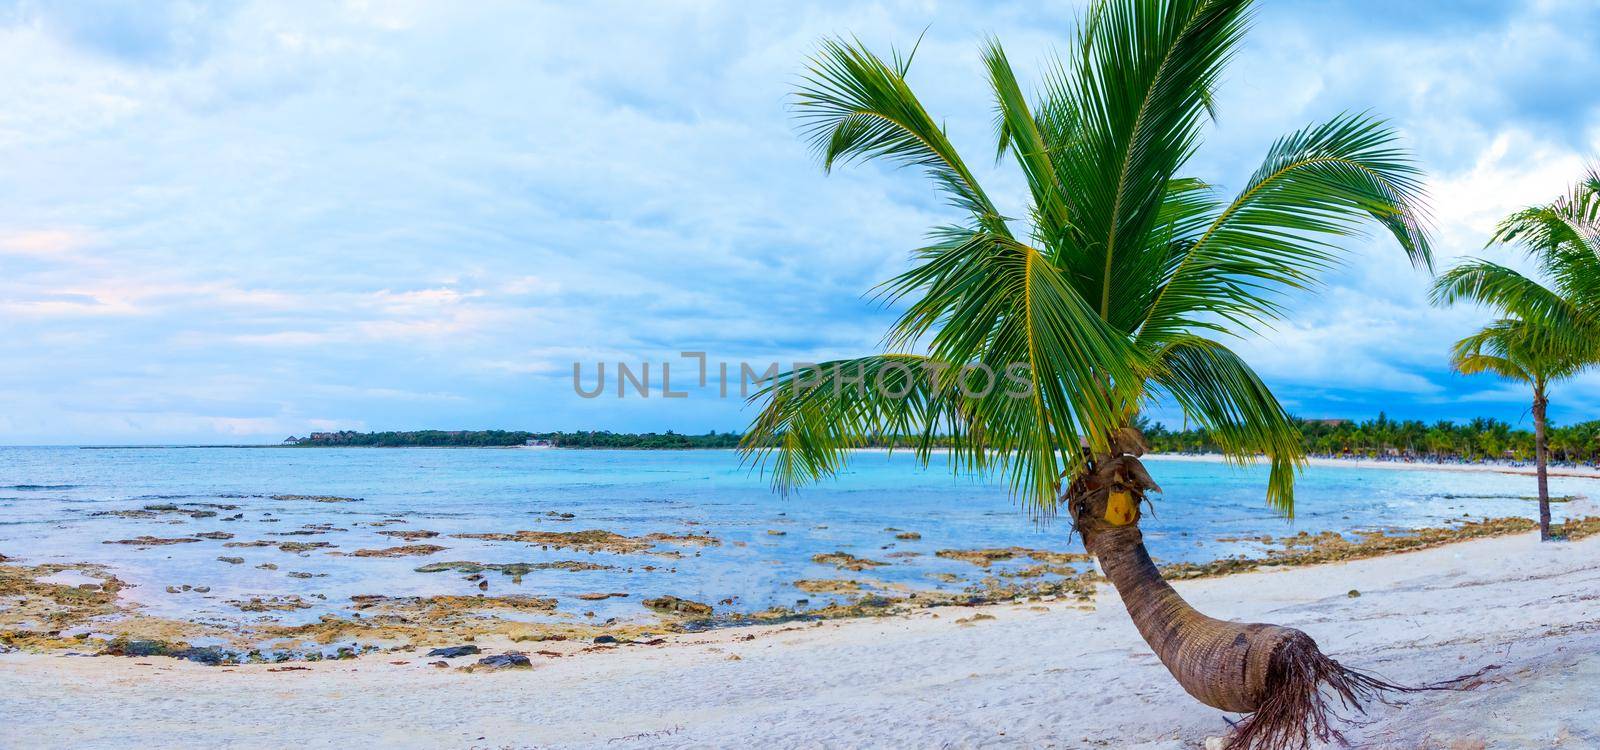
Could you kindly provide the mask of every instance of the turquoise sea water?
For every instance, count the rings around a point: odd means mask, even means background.
[[[132,449],[0,448],[0,553],[27,562],[89,562],[106,564],[133,587],[124,591],[154,614],[224,622],[250,618],[227,601],[290,593],[312,598],[314,608],[270,615],[291,623],[346,609],[352,595],[478,594],[478,585],[456,573],[416,573],[420,564],[457,560],[497,563],[579,560],[614,566],[605,570],[535,570],[517,582],[491,573],[489,593],[556,596],[565,614],[647,620],[639,599],[664,593],[719,605],[719,611],[756,611],[773,605],[816,606],[830,599],[795,589],[796,579],[851,578],[920,589],[957,589],[1029,561],[1003,562],[988,570],[933,554],[939,550],[1010,546],[1080,552],[1065,521],[1037,522],[1010,499],[1004,486],[981,477],[953,476],[939,459],[925,470],[908,454],[861,453],[840,478],[782,499],[728,451],[578,451],[523,449]],[[1166,491],[1144,523],[1151,554],[1164,561],[1201,561],[1260,549],[1225,537],[1438,526],[1464,518],[1535,514],[1531,476],[1315,466],[1301,475],[1295,521],[1275,516],[1263,503],[1266,469],[1150,458],[1147,465]],[[702,548],[661,545],[657,552],[621,555],[546,549],[524,543],[453,538],[451,534],[520,531],[608,530],[632,536],[655,532],[711,534],[722,544]],[[270,547],[228,548],[221,539],[146,548],[102,542],[140,536],[181,537],[201,532],[226,532],[236,541],[326,541],[330,547],[295,554]],[[449,549],[426,557],[376,558],[331,555],[409,543],[436,543]],[[835,550],[890,563],[862,573],[811,562],[814,555]],[[197,518],[166,511],[138,519],[104,514],[153,506],[205,511],[209,504],[239,506]],[[1552,478],[1552,494],[1591,496],[1600,486],[1595,479]],[[349,496],[361,501],[346,503],[272,500],[276,494]],[[408,543],[377,532],[404,529],[439,531],[438,537]],[[627,598],[583,602],[577,593],[629,591]],[[165,587],[186,584],[211,590],[170,594]],[[219,563],[218,556],[243,557],[244,564]],[[918,532],[918,540],[896,539],[900,531]]]

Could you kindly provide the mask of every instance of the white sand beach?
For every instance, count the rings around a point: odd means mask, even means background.
[[[349,661],[273,666],[210,667],[164,658],[81,657],[11,653],[0,656],[0,748],[232,747],[602,748],[661,747],[1021,747],[1196,748],[1227,731],[1227,716],[1193,701],[1164,673],[1107,587],[1092,609],[1063,602],[931,610],[905,617],[735,629],[673,637],[663,644],[581,650],[582,644],[479,643],[487,654],[514,648],[531,653],[534,669],[481,674],[429,666],[430,659],[391,653]],[[1384,748],[1600,748],[1600,714],[1592,706],[1600,672],[1600,538],[1544,545],[1529,533],[1353,562],[1178,583],[1179,589],[1205,612],[1236,619],[1267,620],[1304,628],[1336,659],[1414,685],[1494,667],[1473,691],[1408,695],[1401,706],[1376,705],[1363,725],[1346,725],[1356,746]]]
[[[1536,476],[1536,469],[1531,463],[1517,464],[1506,462],[1474,463],[1449,463],[1382,461],[1360,458],[1310,457],[1306,459],[1308,466],[1358,468],[1393,470],[1497,473],[1530,476]],[[1145,461],[1167,461],[1221,463],[1228,460],[1219,454],[1160,454],[1154,453],[1144,456]],[[1554,477],[1600,478],[1600,469],[1587,466],[1564,466],[1556,465],[1548,467],[1547,474]]]

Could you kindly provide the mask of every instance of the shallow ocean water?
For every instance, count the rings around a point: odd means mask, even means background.
[[[650,620],[639,600],[664,593],[718,605],[719,611],[753,612],[775,605],[813,607],[831,599],[794,588],[797,579],[847,578],[919,589],[953,590],[1031,562],[1007,560],[987,569],[934,555],[938,550],[1012,547],[1081,552],[1065,520],[1037,521],[1011,499],[1003,482],[951,473],[940,457],[924,469],[907,453],[862,452],[840,478],[783,498],[728,451],[581,451],[526,449],[421,449],[235,448],[90,449],[0,447],[0,553],[27,563],[86,562],[105,564],[132,587],[123,591],[154,615],[226,623],[267,616],[289,624],[348,609],[351,595],[477,595],[479,585],[454,572],[416,572],[417,566],[444,561],[499,563],[575,560],[614,566],[604,570],[535,570],[520,579],[488,573],[489,594],[555,596],[563,613]],[[1165,491],[1143,523],[1149,547],[1160,562],[1201,561],[1260,550],[1250,542],[1218,541],[1230,537],[1440,526],[1457,519],[1536,514],[1532,477],[1487,473],[1312,466],[1299,479],[1295,520],[1278,517],[1263,504],[1266,468],[1152,459],[1147,464]],[[548,549],[523,543],[452,538],[459,533],[522,531],[603,530],[634,536],[655,532],[709,534],[722,542],[709,547],[658,546],[654,553],[617,554]],[[228,602],[286,594],[306,597],[312,608],[266,615],[244,613]],[[436,543],[449,549],[423,557],[343,557],[344,553],[413,543]],[[860,573],[812,562],[812,556],[836,550],[891,564]],[[103,543],[142,536],[179,537],[221,531],[234,537],[152,547]],[[163,511],[148,519],[95,514],[166,505],[217,513],[195,518]],[[253,540],[327,542],[331,547],[294,553],[271,547],[225,547]],[[1552,494],[1595,496],[1598,480],[1555,477]],[[274,501],[270,495],[348,496],[359,502]],[[408,543],[378,531],[435,530],[440,536]],[[578,593],[629,592],[629,598],[583,601]],[[168,585],[209,588],[168,594]],[[899,532],[917,532],[921,539],[896,539]]]

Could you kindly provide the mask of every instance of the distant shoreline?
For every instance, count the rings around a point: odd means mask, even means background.
[[[1358,458],[1308,457],[1306,462],[1311,466],[1423,471],[1437,471],[1495,473],[1531,476],[1536,475],[1536,468],[1530,464],[1522,465],[1505,462],[1461,463],[1440,463],[1424,461],[1393,461]],[[1144,457],[1149,460],[1183,462],[1226,463],[1227,459],[1220,454],[1186,454],[1152,453]],[[1547,473],[1553,477],[1592,478],[1600,479],[1600,468],[1581,466],[1550,466]]]
[[[661,447],[514,445],[492,446],[444,445],[367,445],[221,444],[215,445],[39,446],[7,446],[12,447],[54,447],[92,450],[234,449],[282,449],[303,448],[374,449],[417,448],[463,450],[479,449],[502,450],[553,450],[586,451],[606,450],[650,452],[685,451],[735,451],[739,449],[728,447]],[[1309,466],[1402,470],[1407,471],[1436,471],[1494,473],[1531,476],[1537,475],[1535,467],[1527,463],[1494,462],[1456,463],[1424,461],[1379,460],[1361,457],[1343,458],[1316,456],[1305,459]],[[1209,463],[1228,463],[1229,459],[1217,453],[1147,453],[1146,460]],[[1548,468],[1548,476],[1559,477],[1600,479],[1600,467],[1553,465]],[[865,447],[851,450],[866,453],[911,452],[916,449],[909,447]]]

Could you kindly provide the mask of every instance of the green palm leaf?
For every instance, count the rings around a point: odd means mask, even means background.
[[[1394,143],[1394,132],[1381,122],[1364,115],[1345,115],[1284,137],[1276,143],[1236,199],[1216,213],[1208,225],[1175,258],[1158,293],[1145,314],[1140,335],[1159,338],[1170,331],[1205,325],[1215,316],[1245,327],[1281,316],[1280,300],[1285,291],[1311,287],[1319,274],[1342,255],[1342,248],[1329,240],[1358,234],[1367,218],[1386,228],[1418,266],[1431,267],[1431,250],[1422,218],[1425,214],[1419,170]]]
[[[909,69],[910,58],[893,67],[868,51],[856,40],[824,39],[795,97],[795,108],[802,132],[821,158],[825,170],[830,170],[837,164],[859,159],[884,158],[906,165],[923,167],[956,205],[970,212],[979,226],[1004,233],[1004,222],[939,126],[929,116],[903,78]]]
[[[908,354],[889,354],[826,362],[781,374],[751,397],[752,402],[765,402],[764,408],[741,440],[741,448],[763,471],[770,469],[774,488],[783,493],[838,472],[845,466],[852,450],[889,437],[922,436],[916,452],[925,458],[937,433],[961,437],[971,433],[971,424],[959,407],[959,397],[951,383],[929,376],[939,368],[926,356]]]
[[[1270,459],[1267,499],[1270,506],[1292,516],[1294,471],[1304,462],[1299,428],[1256,374],[1240,357],[1219,343],[1196,336],[1183,336],[1162,348],[1160,366],[1151,381],[1181,404],[1186,414],[1211,434],[1226,457],[1235,462],[1245,462],[1264,452]]]
[[[1576,303],[1515,270],[1482,259],[1467,259],[1436,278],[1431,294],[1432,303],[1443,306],[1467,301],[1490,307],[1506,315],[1529,321],[1535,321],[1561,346],[1574,352],[1595,349],[1595,318]]]
[[[1074,196],[1073,237],[1058,239],[1059,262],[1086,285],[1085,296],[1114,326],[1127,331],[1135,321],[1122,319],[1112,304],[1136,292],[1148,276],[1144,242],[1159,213],[1170,177],[1193,153],[1210,109],[1211,91],[1246,26],[1248,2],[1216,0],[1171,0],[1151,6],[1133,2],[1102,3],[1080,33],[1079,56],[1065,66],[1071,72],[1054,80],[1059,86],[1045,90],[1049,108],[1066,114],[1075,125],[1076,137],[1061,149],[1057,171],[1068,192]]]

